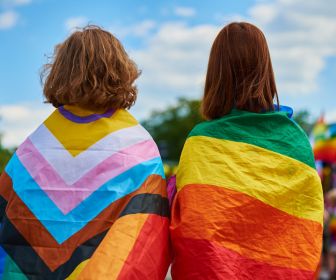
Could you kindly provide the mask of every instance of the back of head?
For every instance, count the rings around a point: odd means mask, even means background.
[[[139,72],[136,65],[128,56],[120,42],[110,33],[96,26],[88,26],[82,30],[74,32],[62,43],[56,46],[51,63],[44,65],[41,78],[44,83],[44,94],[46,101],[51,103],[56,107],[63,105],[76,105],[84,108],[96,110],[127,108],[131,107],[136,100],[137,90],[133,83],[139,75]]]
[[[254,112],[274,110],[273,100],[278,98],[272,65],[266,40],[262,31],[253,25],[248,23],[240,22],[242,23],[232,23],[224,27],[217,36],[214,42],[210,53],[202,105],[202,114],[207,119],[212,119],[219,118],[227,114],[234,108]]]

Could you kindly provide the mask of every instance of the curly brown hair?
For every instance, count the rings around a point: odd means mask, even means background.
[[[135,102],[137,95],[137,88],[133,84],[140,74],[136,64],[130,59],[119,40],[110,33],[97,26],[89,25],[83,29],[72,34],[62,43],[56,46],[50,63],[45,64],[41,72],[41,83],[44,84],[43,90],[46,101],[56,107],[64,105],[74,105],[93,110],[120,109],[120,108],[129,109]]]

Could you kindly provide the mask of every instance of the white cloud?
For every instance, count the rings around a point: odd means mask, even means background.
[[[25,138],[29,136],[44,120],[52,111],[53,109],[51,105],[41,104],[37,103],[37,104],[30,103],[32,104],[0,105],[0,117],[1,128],[3,135],[2,144],[7,147],[12,147],[17,146],[23,142]]]
[[[183,23],[170,22],[162,25],[152,37],[148,38],[146,46],[143,49],[131,51],[130,56],[135,60],[142,72],[138,82],[139,90],[139,97],[134,110],[139,118],[147,115],[151,110],[163,107],[174,102],[176,98],[182,96],[198,98],[202,95],[202,89],[206,68],[208,56],[211,44],[219,30],[217,26],[209,25],[201,25],[190,27]]]
[[[29,4],[33,1],[31,0],[1,0],[0,4],[3,6],[7,7],[20,6]]]
[[[272,21],[276,16],[277,15],[277,11],[272,4],[260,4],[251,8],[249,12],[252,17],[265,24]]]
[[[201,25],[193,27],[189,27],[182,23],[172,23],[163,24],[156,34],[148,40],[148,44],[145,49],[133,51],[131,54],[143,72],[141,80],[141,86],[161,88],[161,92],[181,93],[181,95],[192,95],[203,81],[207,58],[211,44],[218,29],[211,25]]]
[[[190,7],[176,7],[174,11],[174,12],[177,16],[186,17],[191,17],[196,15],[196,13],[195,9],[194,9]]]
[[[317,1],[313,0],[274,0],[271,5],[269,1],[258,2],[251,8],[249,17],[244,17],[240,15],[219,15],[221,23],[233,20],[244,20],[252,22],[261,28],[265,33],[269,44],[280,95],[289,94],[300,100],[302,96],[318,92],[319,88],[318,78],[325,66],[329,56],[336,57],[336,19],[333,14],[336,9],[336,1],[332,0]],[[201,98],[210,47],[218,31],[222,28],[222,24],[200,24],[192,26],[181,22],[165,22],[159,25],[155,21],[145,20],[135,25],[124,27],[116,27],[109,29],[118,36],[134,36],[142,40],[140,46],[130,52],[130,56],[134,59],[143,72],[138,81],[139,93],[138,100],[132,112],[140,119],[148,116],[149,112],[154,109],[161,109],[175,102],[176,98],[182,96],[193,98]],[[21,113],[15,114],[9,118],[4,115],[2,109],[9,106],[0,107],[0,114],[3,118],[2,123],[6,125],[3,129],[6,133],[4,141],[8,145],[18,144],[26,136],[41,122],[46,115],[46,111],[40,110],[34,122],[28,112],[34,110],[32,106],[18,105]],[[336,119],[336,112],[327,113],[327,119]],[[77,22],[72,21],[71,27],[83,24],[83,21]],[[15,119],[14,115],[20,115],[19,119]]]
[[[68,31],[72,31],[76,29],[77,28],[82,28],[89,23],[87,18],[82,16],[77,16],[79,17],[74,17],[68,18],[65,22],[65,26]]]
[[[156,27],[156,22],[151,20],[145,20],[143,21],[138,23],[130,26],[119,26],[115,25],[108,29],[118,37],[121,38],[129,36],[140,37],[145,37],[149,35]]]
[[[305,5],[301,5],[303,0],[274,0],[270,5],[270,1],[257,2],[251,9],[248,17],[234,15],[234,20],[247,21],[254,23],[264,31],[269,44],[280,97],[287,95],[300,98],[319,91],[318,78],[325,67],[328,56],[336,56],[336,20],[329,11],[331,9],[336,10],[336,2],[328,0],[322,1],[304,1]],[[207,25],[202,24],[191,26],[184,23],[174,22],[166,22],[159,26],[145,40],[145,46],[140,49],[133,50],[130,54],[143,72],[139,80],[139,98],[134,111],[142,117],[146,116],[150,110],[172,103],[179,96],[198,98],[202,95],[202,92],[210,47],[217,33],[224,26],[215,24]],[[218,15],[221,21],[226,23],[233,19],[232,15]]]
[[[141,37],[147,35],[154,27],[155,29],[156,24],[154,21],[150,20],[146,20],[136,25],[132,28],[131,32],[133,35]]]
[[[29,0],[12,0],[13,3],[17,5],[24,5],[29,4],[33,1]]]
[[[19,14],[13,10],[16,6],[21,6],[29,4],[33,1],[31,0],[0,0],[0,8],[5,11],[1,13],[0,14],[0,30],[3,29],[9,29],[15,26],[17,23],[19,19]]]
[[[325,114],[325,119],[326,123],[330,124],[331,123],[336,123],[336,110],[332,111],[330,111]]]
[[[220,12],[216,12],[214,15],[214,19],[220,24],[220,27],[222,27],[227,24],[231,22],[235,22],[246,21],[246,18],[239,14],[224,14]]]
[[[19,16],[16,12],[12,11],[8,11],[6,12],[0,13],[0,29],[9,29],[15,26],[19,18]]]
[[[317,1],[311,0],[277,0],[269,4],[269,1],[257,4],[250,9],[251,18],[247,19],[251,21],[261,28],[265,33],[269,44],[272,57],[280,94],[285,93],[293,95],[303,95],[310,94],[319,90],[318,78],[325,66],[328,56],[336,56],[336,50],[336,19],[332,11],[336,11],[336,2],[332,0]]]

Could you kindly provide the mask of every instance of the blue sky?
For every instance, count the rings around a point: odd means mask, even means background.
[[[54,45],[64,40],[75,28],[84,26],[88,23],[100,25],[113,33],[121,40],[129,54],[136,62],[143,73],[137,82],[139,93],[138,101],[132,111],[139,120],[148,117],[152,110],[164,108],[168,105],[175,103],[178,97],[201,98],[209,49],[216,34],[228,21],[243,20],[254,23],[264,31],[268,40],[273,61],[281,103],[292,106],[296,110],[307,108],[316,116],[323,110],[329,120],[336,120],[336,101],[334,97],[336,86],[336,0],[257,0],[225,1],[221,0],[207,1],[130,1],[95,1],[37,0],[0,0],[0,114],[2,118],[0,122],[0,131],[4,133],[3,143],[7,146],[17,145],[52,111],[51,106],[43,104],[42,90],[39,79],[39,70],[53,50]]]

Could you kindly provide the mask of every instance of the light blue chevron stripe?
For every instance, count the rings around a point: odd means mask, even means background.
[[[157,174],[164,178],[164,173],[162,163],[160,157],[141,163],[112,179],[104,184],[68,214],[64,215],[59,209],[34,180],[27,171],[15,154],[10,161],[6,168],[6,173],[12,178],[13,188],[16,193],[32,212],[36,217],[45,227],[60,245],[61,244],[82,228],[108,206],[115,201],[138,189],[145,181],[150,174]]]

